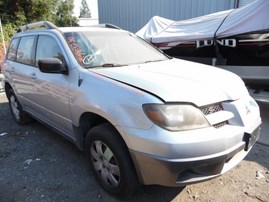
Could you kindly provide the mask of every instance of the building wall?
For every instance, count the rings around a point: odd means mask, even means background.
[[[239,0],[239,7],[242,7],[246,5],[255,1],[256,0]]]
[[[235,8],[237,4],[237,0],[98,0],[99,22],[102,23],[109,23],[114,24],[122,28],[135,32],[142,28],[153,16],[157,15],[166,18],[174,20],[180,20],[187,19],[216,12],[233,8]]]

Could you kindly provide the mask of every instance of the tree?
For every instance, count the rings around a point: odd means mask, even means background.
[[[67,26],[76,26],[78,25],[78,21],[76,17],[72,15],[74,14],[73,13],[74,5],[73,0],[60,0],[59,3],[56,8],[56,17],[55,24],[58,26],[62,26],[60,27]]]
[[[0,17],[3,25],[11,23],[13,26],[17,27],[28,23],[40,21],[50,21],[60,26],[66,26],[77,25],[77,18],[73,16],[72,17],[74,6],[73,0],[45,0],[47,1],[41,0],[0,0]]]
[[[45,1],[41,0],[0,0],[0,18],[2,22],[3,26],[3,31],[5,36],[5,40],[7,44],[8,43],[11,37],[21,25],[22,25],[33,22],[45,20],[55,22],[56,17],[55,16],[55,8],[57,4],[57,1],[53,0],[49,0]]]
[[[91,18],[91,13],[86,1],[87,0],[82,0],[81,3],[80,11],[80,15],[79,18]]]
[[[41,0],[0,0],[0,18],[3,26],[3,30],[5,38],[5,43],[8,44],[12,35],[14,34],[19,27],[25,24],[40,21],[50,21],[58,26],[73,26],[77,25],[78,19],[74,16],[72,16],[73,12],[74,5],[73,0],[45,0],[47,1]]]
[[[9,23],[9,22],[17,26],[28,23],[33,22],[44,20],[46,20],[53,21],[55,13],[54,10],[57,4],[57,1],[53,0],[49,0],[45,1],[41,0],[0,0],[1,12],[0,16],[2,20],[3,24]]]

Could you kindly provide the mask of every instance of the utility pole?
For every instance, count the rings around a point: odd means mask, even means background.
[[[6,49],[4,36],[2,27],[1,18],[0,20],[0,28],[2,39],[4,51],[5,55],[6,53]]]
[[[4,90],[3,76],[1,72],[1,66],[0,69],[0,92],[3,92]],[[4,53],[6,54],[6,50],[4,38],[2,26],[1,19],[0,20],[0,29],[2,37],[3,45],[4,49]],[[2,54],[1,51],[0,54]]]

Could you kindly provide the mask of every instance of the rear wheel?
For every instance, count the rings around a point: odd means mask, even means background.
[[[14,118],[17,123],[23,125],[28,123],[32,121],[32,118],[27,114],[23,111],[22,107],[17,98],[13,90],[11,88],[8,92],[7,97],[8,95],[9,104],[11,111],[12,114]]]
[[[113,194],[127,196],[133,194],[137,188],[138,184],[138,181],[136,173],[128,151],[123,141],[119,136],[118,132],[109,124],[102,124],[95,127],[88,132],[86,140],[86,154],[91,163],[93,169],[96,177],[98,181],[104,189]]]

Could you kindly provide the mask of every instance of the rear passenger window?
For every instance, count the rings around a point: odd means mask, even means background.
[[[19,40],[19,38],[15,38],[11,41],[7,55],[7,59],[10,60],[14,60],[16,59],[16,55],[17,47]]]
[[[34,46],[35,36],[25,36],[27,37],[22,37],[19,44],[17,54],[17,61],[22,63],[27,64],[33,65],[34,64],[33,55]]]
[[[64,57],[60,48],[56,40],[53,38],[49,36],[41,36],[43,35],[39,36],[37,44],[36,57],[36,63],[38,63],[38,60],[44,58],[56,58],[60,59],[65,65],[65,62]]]

